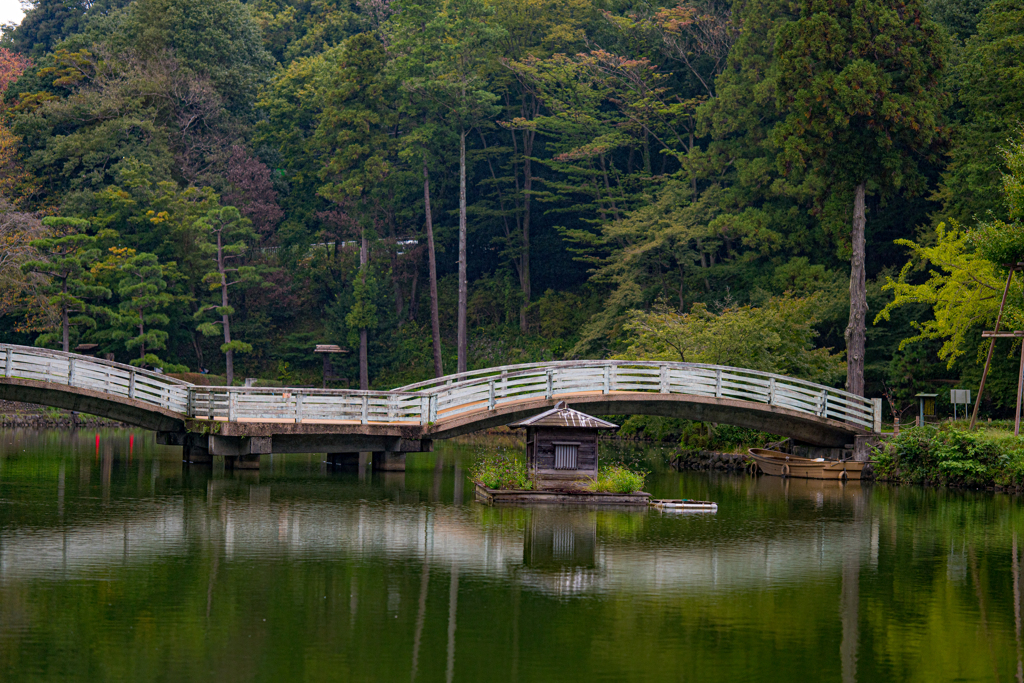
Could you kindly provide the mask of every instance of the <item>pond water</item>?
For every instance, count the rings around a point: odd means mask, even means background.
[[[436,453],[409,455],[406,473],[334,472],[316,455],[265,456],[259,472],[182,467],[179,449],[155,445],[152,434],[111,431],[91,432],[0,431],[0,681],[38,681],[910,681],[1024,681],[1021,616],[1024,513],[1020,499],[1000,494],[673,472],[659,448],[636,448],[621,455],[653,468],[648,488],[655,496],[713,499],[720,505],[716,515],[554,507],[490,508],[476,503],[465,473],[483,444],[439,444]]]

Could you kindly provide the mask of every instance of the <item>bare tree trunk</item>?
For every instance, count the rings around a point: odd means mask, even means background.
[[[435,251],[430,198],[429,172],[425,162],[423,168],[426,227],[427,236],[430,304],[430,308],[435,377],[440,377],[444,376],[439,322],[439,309],[437,285],[436,258]]]
[[[359,366],[360,390],[368,390],[368,333],[365,327],[359,330],[360,343],[359,358]],[[365,283],[368,260],[368,244],[364,229],[361,234],[360,257],[360,268],[361,272],[360,276]]]
[[[851,236],[852,249],[850,291],[850,309],[849,322],[845,332],[847,348],[848,370],[846,387],[849,392],[864,396],[864,372],[866,337],[866,319],[868,308],[866,297],[865,251],[865,232],[866,218],[865,199],[866,183],[862,182],[856,187]]]
[[[194,352],[195,350],[197,361],[197,367],[201,370],[205,365],[199,339],[194,331],[190,334]]]
[[[226,312],[222,314],[222,327],[224,338],[224,344],[229,347],[225,353],[226,359],[226,383],[229,387],[233,385],[233,351],[230,347],[231,341],[229,317]],[[229,305],[228,288],[223,253],[222,236],[219,230],[217,233],[217,251],[218,269],[221,275],[222,307],[226,310]]]
[[[460,130],[460,164],[459,217],[459,242],[458,303],[457,356],[457,373],[466,372],[468,365],[467,312],[468,294],[466,260],[467,219],[466,214],[466,132],[464,128]]]
[[[398,241],[396,236],[393,212],[389,211],[388,216],[389,236],[392,243],[392,247],[390,251],[390,261],[395,303],[396,318],[399,328],[404,322],[403,314],[404,304],[402,290],[399,277],[398,258]]]
[[[66,302],[62,306],[62,350],[66,353],[70,351],[69,327],[70,328],[68,308]],[[65,277],[62,284],[62,292],[66,295],[68,291],[68,282],[66,277]]]
[[[420,268],[418,262],[418,254],[415,259],[415,266],[412,279],[409,304],[407,308],[409,321],[414,321],[418,312],[418,283],[420,276]]]
[[[524,172],[524,210],[522,228],[521,261],[520,276],[521,280],[522,298],[520,313],[520,328],[522,333],[526,334],[528,330],[527,317],[527,312],[531,299],[530,260],[530,237],[532,170],[529,155],[533,150],[527,150],[524,144]]]

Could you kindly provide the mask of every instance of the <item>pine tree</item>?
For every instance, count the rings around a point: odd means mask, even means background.
[[[174,303],[175,298],[167,289],[167,272],[174,264],[161,265],[155,254],[141,253],[128,258],[120,269],[124,275],[118,288],[121,301],[117,318],[118,327],[113,336],[122,339],[128,349],[137,351],[138,357],[129,362],[133,365],[158,367],[168,372],[188,372],[188,367],[166,362],[153,352],[165,349],[169,333],[163,329],[171,322],[169,316],[164,311]]]
[[[230,305],[229,296],[230,288],[237,285],[253,285],[263,282],[257,267],[234,265],[245,253],[251,240],[255,238],[249,220],[243,217],[235,207],[228,206],[211,210],[207,215],[197,221],[196,225],[203,233],[207,241],[202,246],[203,251],[214,260],[214,266],[203,278],[203,282],[209,286],[210,291],[219,291],[219,304],[209,304],[199,309],[195,316],[198,321],[211,311],[220,316],[220,320],[203,322],[196,329],[208,338],[222,333],[224,342],[219,348],[226,358],[226,379],[229,386],[233,384],[234,376],[233,360],[235,352],[244,353],[251,352],[253,346],[231,337],[230,320],[235,311]]]
[[[42,258],[25,262],[21,267],[23,272],[40,274],[48,278],[48,283],[42,288],[50,304],[58,311],[61,322],[60,342],[63,351],[70,352],[70,334],[73,327],[95,328],[97,323],[94,316],[108,311],[90,301],[111,297],[110,290],[92,282],[88,268],[101,257],[101,252],[96,243],[105,235],[90,236],[84,232],[91,226],[87,220],[62,217],[47,217],[42,223],[54,233],[52,237],[32,241],[31,245]],[[37,339],[37,343],[43,345],[52,343],[58,339],[56,333],[46,332]]]

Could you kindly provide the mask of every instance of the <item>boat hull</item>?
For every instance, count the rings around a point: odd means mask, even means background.
[[[820,459],[803,458],[765,449],[748,449],[761,472],[770,476],[777,476],[810,479],[833,480],[861,480],[866,463],[857,461],[831,461]]]
[[[653,499],[649,501],[651,506],[663,511],[682,512],[717,512],[718,507],[716,503],[709,501],[701,501],[686,499]]]

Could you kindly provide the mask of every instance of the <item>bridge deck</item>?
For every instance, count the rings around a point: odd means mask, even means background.
[[[686,363],[601,360],[527,364],[462,373],[387,391],[363,391],[286,388],[202,387],[122,364],[64,352],[0,344],[0,397],[88,412],[163,431],[201,431],[229,436],[264,436],[274,434],[361,434],[414,439],[446,438],[508,422],[564,399],[598,414],[652,414],[746,426],[823,445],[845,445],[856,436],[880,432],[881,403],[833,388],[783,376],[737,368]]]

